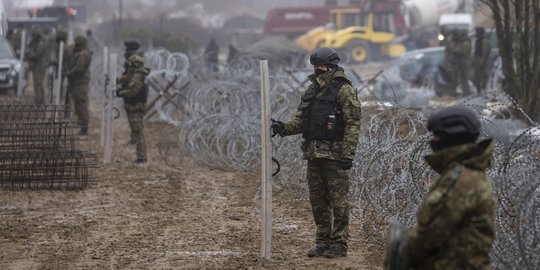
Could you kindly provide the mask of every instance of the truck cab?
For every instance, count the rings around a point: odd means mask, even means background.
[[[470,33],[474,28],[473,18],[472,14],[466,13],[450,13],[446,14],[441,14],[438,24],[439,30],[438,39],[441,43],[446,37],[444,32],[440,29],[446,29],[450,30],[452,29],[465,30]]]

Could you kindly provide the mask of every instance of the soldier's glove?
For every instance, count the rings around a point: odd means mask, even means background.
[[[340,161],[340,165],[343,170],[347,170],[351,169],[351,168],[353,164],[352,160],[350,159],[341,159]]]
[[[123,90],[117,90],[116,92],[116,96],[119,97],[123,97],[124,93]]]
[[[283,122],[281,121],[274,121],[271,125],[272,132],[273,134],[271,135],[278,134],[282,137],[284,137],[285,133],[285,126]]]

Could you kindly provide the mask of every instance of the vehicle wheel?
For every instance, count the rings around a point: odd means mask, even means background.
[[[369,59],[369,52],[370,52],[369,48],[369,44],[363,41],[354,41],[347,46],[349,54],[350,54],[351,62],[356,63],[360,63],[367,62]]]

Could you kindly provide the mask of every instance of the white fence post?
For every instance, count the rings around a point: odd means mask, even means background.
[[[114,97],[116,89],[117,67],[117,63],[118,55],[114,53],[110,55],[110,64],[109,66],[110,82],[107,93],[107,99],[105,127],[105,140],[104,159],[104,163],[110,163],[112,159],[113,137],[113,117],[114,101]]]
[[[269,260],[271,256],[272,206],[272,189],[271,166],[272,150],[270,128],[270,96],[269,92],[270,86],[267,60],[261,60],[260,63],[261,89],[261,123],[262,169],[261,167],[262,175],[262,218],[261,222],[262,226],[261,257]]]

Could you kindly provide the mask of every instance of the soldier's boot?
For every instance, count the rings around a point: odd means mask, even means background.
[[[347,248],[346,248],[342,246],[333,246],[328,249],[324,251],[323,256],[327,258],[346,257],[347,255]]]
[[[316,245],[316,246],[310,249],[307,254],[308,257],[318,257],[323,256],[324,252],[329,248],[322,246]]]
[[[133,162],[136,164],[143,164],[147,162],[147,160],[145,159],[137,159]]]

